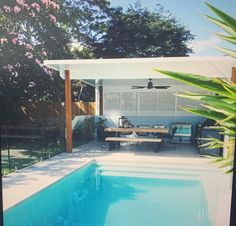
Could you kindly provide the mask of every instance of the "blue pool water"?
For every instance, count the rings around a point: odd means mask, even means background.
[[[208,218],[201,215],[202,212],[207,210],[207,205],[201,183],[199,181],[163,179],[145,178],[118,176],[113,176],[97,175],[97,164],[93,163],[73,173],[36,194],[17,205],[5,211],[4,216],[5,226],[211,226]]]

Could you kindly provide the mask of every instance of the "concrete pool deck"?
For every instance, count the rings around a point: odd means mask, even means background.
[[[175,149],[164,149],[157,153],[145,145],[139,145],[138,147],[131,145],[122,145],[120,149],[109,151],[100,144],[95,141],[77,148],[75,148],[71,154],[64,153],[45,161],[19,171],[8,175],[3,178],[3,194],[4,210],[9,208],[22,201],[33,194],[39,191],[62,178],[82,166],[95,159],[100,163],[113,165],[121,168],[128,165],[141,166],[146,165],[157,168],[158,177],[163,178],[172,177],[179,178],[184,177],[188,178],[190,176],[201,180],[205,191],[208,204],[208,210],[199,210],[199,219],[203,217],[210,217],[213,222],[213,226],[229,226],[229,218],[231,194],[231,176],[223,174],[215,165],[209,163],[209,159],[201,157],[195,148],[189,145],[176,145]]]

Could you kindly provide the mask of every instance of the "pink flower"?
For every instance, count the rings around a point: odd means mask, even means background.
[[[27,44],[25,45],[26,49],[34,50],[33,49],[33,47],[29,44]]]
[[[47,52],[43,50],[42,53],[43,56],[47,56]]]
[[[30,12],[29,14],[31,17],[35,17],[36,16],[34,12]]]
[[[16,0],[16,3],[21,6],[27,8],[28,8],[28,4],[24,2],[26,1],[24,0]]]
[[[38,12],[39,12],[41,8],[40,5],[35,2],[36,3],[32,3],[31,6]]]
[[[11,8],[10,7],[5,5],[3,8],[4,9],[6,13],[10,13],[11,12]]]
[[[56,3],[52,1],[49,1],[49,5],[54,9],[59,10],[60,7],[59,4]]]
[[[18,40],[19,39],[15,37],[15,38],[12,39],[12,42],[13,44],[17,44]]]
[[[46,6],[46,10],[49,6],[49,4],[50,0],[41,0],[42,4],[44,4]]]
[[[20,12],[21,10],[22,9],[18,6],[14,6],[14,8],[13,9],[16,14]]]
[[[35,58],[35,62],[40,65],[43,63],[39,60],[37,59],[36,59]]]
[[[52,76],[52,70],[49,69],[45,67],[43,69],[45,73],[46,73],[51,76]]]
[[[49,15],[50,20],[55,23],[56,21],[56,17],[52,15]]]
[[[26,52],[25,55],[28,59],[32,59],[33,58],[33,54],[29,52]]]
[[[22,6],[24,6],[26,4],[24,0],[16,0],[16,4],[17,3]]]
[[[20,39],[18,42],[19,45],[21,45],[19,46],[24,45],[24,41],[23,43]]]
[[[5,38],[0,38],[0,44],[3,44],[7,42],[8,40]]]

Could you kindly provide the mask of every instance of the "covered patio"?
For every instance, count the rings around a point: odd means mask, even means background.
[[[169,58],[139,58],[117,59],[102,59],[80,60],[49,60],[44,62],[45,65],[58,71],[63,79],[65,79],[65,94],[66,116],[66,139],[67,143],[66,148],[67,152],[72,152],[72,124],[71,101],[71,79],[78,79],[95,86],[96,111],[96,115],[102,115],[108,120],[109,126],[117,127],[118,118],[123,115],[127,116],[135,126],[141,123],[150,125],[158,121],[164,123],[169,126],[171,122],[189,122],[193,125],[204,119],[189,114],[180,109],[179,106],[193,106],[193,104],[185,100],[176,97],[172,94],[184,91],[191,91],[202,92],[200,90],[184,85],[153,70],[155,68],[201,75],[207,76],[211,78],[220,78],[234,81],[236,76],[235,66],[235,62],[232,58],[224,57],[173,57]],[[151,89],[132,89],[132,86],[141,86],[146,85],[150,77],[154,85],[163,86],[171,86],[167,89],[161,90]]]

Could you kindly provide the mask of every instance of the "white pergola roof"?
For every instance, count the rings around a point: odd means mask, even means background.
[[[211,77],[223,77],[227,78],[231,77],[232,67],[236,66],[236,60],[232,58],[226,57],[163,57],[159,58],[130,58],[108,59],[91,59],[87,60],[83,59],[77,60],[50,60],[44,61],[45,65],[56,70],[60,72],[60,76],[64,79],[64,70],[69,69],[71,72],[71,79],[78,79],[82,80],[95,79],[136,79],[159,78],[165,78],[167,77],[153,70],[155,68],[188,73],[196,74]]]

